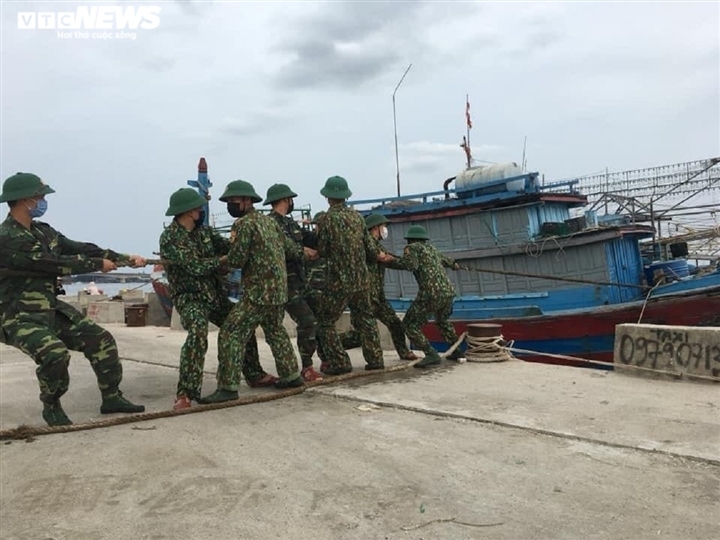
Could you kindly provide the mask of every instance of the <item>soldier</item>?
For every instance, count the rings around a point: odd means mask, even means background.
[[[323,378],[313,367],[312,358],[317,349],[316,336],[316,330],[317,326],[315,316],[305,297],[306,283],[304,265],[304,260],[317,259],[317,250],[307,246],[314,234],[303,230],[290,216],[294,208],[294,199],[297,195],[286,184],[275,184],[268,189],[264,205],[272,204],[272,211],[270,215],[278,224],[288,238],[296,245],[298,250],[304,254],[300,259],[294,258],[286,258],[288,301],[285,306],[285,310],[297,325],[297,344],[301,359],[302,367],[301,375],[305,381],[311,381]]]
[[[318,313],[318,332],[327,356],[328,365],[324,373],[330,375],[337,375],[352,372],[352,366],[338,335],[335,324],[347,307],[356,313],[357,328],[361,337],[363,353],[367,370],[384,369],[384,362],[377,329],[370,302],[370,284],[366,258],[385,261],[387,257],[381,254],[369,234],[361,215],[346,205],[346,201],[352,194],[345,179],[338,176],[328,178],[320,193],[327,198],[329,205],[327,213],[317,223],[318,249],[320,256],[327,259],[325,288],[320,297]]]
[[[451,345],[457,340],[457,334],[448,320],[452,313],[455,291],[443,267],[459,270],[459,264],[441,253],[431,244],[426,243],[430,238],[422,225],[412,225],[404,237],[407,241],[403,257],[395,261],[399,268],[413,272],[419,288],[416,298],[407,311],[403,321],[406,333],[412,342],[426,354],[414,367],[422,368],[440,364],[442,359],[421,331],[422,326],[428,322],[430,315],[434,315],[436,324],[444,340]],[[447,359],[456,360],[464,357],[458,348]]]
[[[305,259],[306,284],[305,293],[305,299],[307,303],[312,310],[317,320],[320,296],[325,287],[326,258],[317,256],[319,257],[312,259]],[[320,371],[323,373],[328,364],[322,340],[316,332],[317,353],[321,360]],[[317,235],[315,229],[312,236],[309,236],[307,242],[310,247],[317,250]],[[316,229],[318,220],[327,213],[324,211],[318,211],[309,223]]]
[[[279,379],[275,384],[276,388],[298,387],[304,384],[299,372],[297,360],[289,337],[283,325],[284,308],[288,298],[285,253],[291,254],[297,247],[287,238],[274,220],[256,211],[252,205],[263,200],[250,184],[239,179],[228,184],[220,200],[228,204],[228,213],[237,218],[231,229],[231,246],[228,255],[228,263],[231,267],[241,269],[243,294],[221,328],[219,338],[219,360],[216,391],[202,399],[201,403],[215,403],[238,399],[238,378],[237,363],[232,360],[238,357],[241,368],[244,360],[243,349],[259,324],[262,327],[275,359]]]
[[[60,398],[68,391],[70,350],[82,352],[92,365],[102,397],[101,414],[144,412],[146,407],[129,402],[119,389],[122,378],[122,368],[113,336],[68,304],[57,299],[55,289],[57,276],[99,271],[108,272],[117,269],[116,262],[135,267],[146,266],[145,259],[137,255],[122,254],[87,243],[70,240],[46,223],[34,220],[44,215],[48,206],[44,196],[56,192],[33,173],[17,173],[4,181],[0,202],[7,202],[11,210],[0,228],[0,340],[30,355],[37,365],[36,373],[40,388],[40,399],[43,403],[43,417],[49,426],[72,425],[60,403]]]
[[[208,346],[209,321],[220,327],[234,306],[230,300],[223,276],[229,272],[228,261],[229,241],[211,228],[204,225],[205,219],[203,208],[207,200],[190,188],[182,188],[172,194],[166,216],[173,216],[173,221],[160,235],[160,249],[165,265],[171,298],[187,334],[180,356],[180,372],[175,401],[173,409],[177,410],[191,407],[191,401],[201,397],[204,361]],[[264,372],[260,365],[257,343],[254,334],[248,341],[245,351],[246,362],[243,370],[248,385],[252,387],[270,386],[278,379]]]
[[[379,320],[389,329],[394,347],[402,360],[414,360],[418,357],[410,351],[406,343],[405,330],[402,322],[398,317],[386,298],[384,289],[385,267],[401,269],[396,260],[393,258],[384,263],[380,263],[373,259],[369,259],[367,263],[370,274],[371,288],[370,298],[374,317]],[[378,250],[382,253],[388,253],[379,240],[387,238],[387,218],[380,213],[372,213],[365,218],[365,224]],[[357,312],[351,312],[351,321],[353,329],[340,335],[344,349],[349,349],[361,346],[360,335],[356,328]]]

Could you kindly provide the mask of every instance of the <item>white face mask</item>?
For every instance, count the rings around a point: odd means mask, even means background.
[[[380,231],[380,235],[383,240],[387,239],[388,235],[388,230],[386,227],[382,227]]]

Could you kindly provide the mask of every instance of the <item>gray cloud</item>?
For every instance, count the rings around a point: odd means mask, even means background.
[[[447,5],[419,1],[415,2],[335,2],[324,4],[314,13],[297,26],[297,30],[279,46],[279,50],[291,59],[280,69],[276,79],[281,88],[299,88],[306,89],[320,87],[347,89],[357,88],[390,72],[394,73],[413,58],[425,56],[432,50],[425,30],[434,24],[475,13],[479,8],[476,4],[465,5],[463,11],[449,9]],[[494,40],[486,34],[479,33],[479,43],[489,44]],[[446,39],[454,39],[449,33]]]

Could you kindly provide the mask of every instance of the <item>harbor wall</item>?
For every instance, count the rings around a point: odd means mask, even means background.
[[[713,382],[711,378],[720,379],[720,327],[699,327],[641,324],[621,324],[616,326],[614,350],[615,372],[643,377],[676,378]],[[638,367],[646,369],[634,369]]]

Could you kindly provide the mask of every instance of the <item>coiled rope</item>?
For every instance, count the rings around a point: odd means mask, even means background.
[[[476,337],[467,335],[466,339],[467,343],[466,358],[468,362],[477,362],[482,363],[501,362],[510,360],[514,358],[508,345],[512,346],[512,342],[509,344],[504,340],[502,335],[489,337]]]

